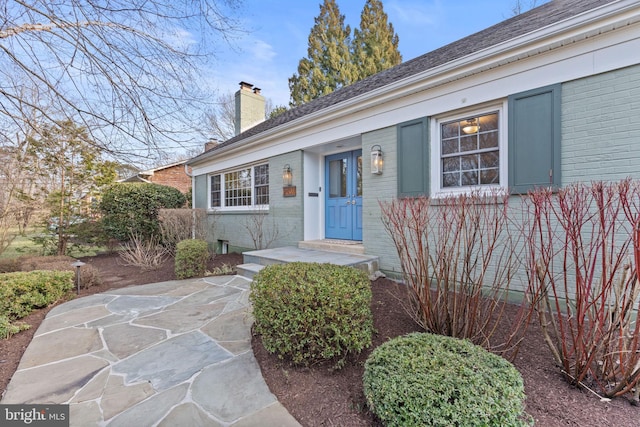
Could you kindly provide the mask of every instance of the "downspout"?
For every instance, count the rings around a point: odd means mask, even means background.
[[[195,184],[195,178],[189,171],[189,167],[185,161],[184,170],[186,175],[191,178],[192,184],[191,192],[192,204],[192,227],[191,231],[192,239],[196,239],[196,233],[195,229],[196,225],[196,217],[194,192]]]

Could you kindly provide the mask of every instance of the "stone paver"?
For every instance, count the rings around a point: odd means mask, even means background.
[[[297,422],[277,401],[264,382],[250,347],[252,320],[248,296],[251,281],[238,276],[220,276],[160,283],[119,289],[78,299],[61,305],[51,310],[36,333],[8,387],[1,403],[70,404],[70,426],[210,426],[215,427],[300,426]]]

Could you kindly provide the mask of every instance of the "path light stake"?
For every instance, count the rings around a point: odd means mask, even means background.
[[[79,260],[78,260],[71,264],[71,265],[76,268],[76,277],[77,293],[79,296],[81,283],[80,274],[80,268],[85,265],[85,263]]]

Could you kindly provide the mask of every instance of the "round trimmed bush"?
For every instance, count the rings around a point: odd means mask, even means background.
[[[267,266],[256,275],[251,285],[250,299],[253,305],[254,331],[261,336],[265,349],[283,359],[287,359],[298,365],[304,365],[331,360],[335,361],[335,367],[342,367],[347,355],[360,352],[371,345],[373,322],[370,305],[372,297],[370,283],[366,274],[362,271],[349,267],[326,264],[296,262],[288,264]]]
[[[183,279],[203,276],[206,270],[206,266],[209,256],[208,245],[206,241],[198,239],[181,240],[177,245],[175,259],[175,274],[178,279]]]
[[[506,360],[466,340],[425,333],[413,333],[389,341],[375,349],[366,361],[363,379],[364,391],[369,407],[378,416],[385,426],[519,426],[532,424],[524,411],[524,389],[522,377],[512,364]]]

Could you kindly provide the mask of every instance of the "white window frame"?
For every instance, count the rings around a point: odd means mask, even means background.
[[[207,174],[207,202],[208,210],[213,211],[241,211],[264,210],[268,210],[270,205],[266,204],[256,205],[255,178],[255,167],[264,165],[268,165],[268,161],[229,169]],[[229,173],[238,172],[247,169],[251,169],[251,205],[243,206],[226,206],[225,185],[225,175]],[[220,202],[221,206],[217,207],[212,207],[211,186],[211,182],[213,176],[220,176]]]
[[[430,176],[431,198],[439,198],[452,195],[467,194],[474,192],[492,192],[497,189],[506,191],[508,184],[508,133],[507,100],[475,107],[472,109],[460,110],[431,118],[430,129],[430,149],[431,153],[430,166]],[[499,168],[500,180],[499,184],[455,187],[442,187],[443,175],[441,153],[441,125],[448,122],[461,120],[469,117],[485,115],[498,112],[498,121],[499,141],[498,145],[499,155]]]

